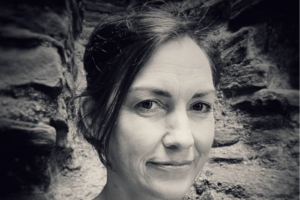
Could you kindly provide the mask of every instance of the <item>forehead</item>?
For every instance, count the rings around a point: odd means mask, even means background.
[[[184,63],[188,64],[190,69],[195,68],[210,66],[210,64],[205,52],[198,46],[194,40],[192,40],[189,36],[185,36],[181,38],[177,38],[166,42],[159,47],[153,54],[150,58],[148,63],[145,65],[150,65],[156,62],[163,61],[171,61],[180,62],[177,64],[184,64]]]
[[[146,64],[141,70],[133,84],[132,87],[143,86],[167,86],[174,87],[174,84],[181,87],[188,86],[186,87],[191,87],[194,85],[198,89],[209,90],[214,89],[213,85],[211,68],[209,60],[204,52],[190,37],[186,36],[187,37],[180,38],[173,40],[168,41],[159,47],[152,55],[149,60]]]

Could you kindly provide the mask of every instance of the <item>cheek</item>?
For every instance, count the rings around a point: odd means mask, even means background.
[[[144,161],[147,157],[155,148],[159,144],[161,140],[160,128],[159,121],[151,121],[126,111],[121,111],[118,120],[117,125],[114,131],[113,135],[111,139],[111,147],[114,148],[114,153],[118,154],[117,156],[122,156],[124,162],[126,162],[125,165],[138,165]]]
[[[214,120],[213,116],[199,122],[195,122],[191,125],[193,126],[194,139],[196,150],[197,150],[199,154],[208,154],[213,142],[214,136]]]

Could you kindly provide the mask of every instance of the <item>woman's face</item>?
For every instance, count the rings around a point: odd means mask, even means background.
[[[188,37],[184,37],[174,40],[168,41],[155,51],[149,61],[137,76],[131,87],[120,111],[116,127],[111,138],[108,158],[112,164],[113,171],[108,171],[108,181],[112,180],[116,182],[117,186],[142,197],[150,196],[162,199],[177,199],[183,197],[190,188],[206,161],[214,138],[214,129],[213,106],[215,95],[211,69],[209,61],[205,54],[193,40]]]

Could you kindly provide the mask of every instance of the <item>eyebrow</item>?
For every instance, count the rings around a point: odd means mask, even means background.
[[[216,91],[214,90],[206,90],[208,91],[199,92],[195,93],[192,98],[200,98],[206,96],[210,94],[215,94],[216,96]]]
[[[131,89],[130,88],[129,93],[136,91],[148,91],[153,93],[157,95],[166,97],[171,98],[172,96],[169,92],[158,88],[150,87],[135,87]],[[203,91],[195,93],[192,98],[200,98],[206,96],[210,94],[216,94],[216,91],[212,89],[212,90]]]
[[[131,89],[130,88],[129,93],[136,91],[149,91],[157,95],[166,97],[171,98],[172,96],[169,92],[158,88],[148,87],[135,87]]]

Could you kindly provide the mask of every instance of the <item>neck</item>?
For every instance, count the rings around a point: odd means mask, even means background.
[[[131,187],[128,183],[124,183],[122,179],[118,176],[115,175],[115,172],[110,172],[112,171],[108,170],[107,175],[107,182],[105,186],[101,192],[94,200],[113,200],[117,199],[124,200],[141,200],[139,199],[148,200],[162,200],[149,195],[142,192],[137,189]]]

